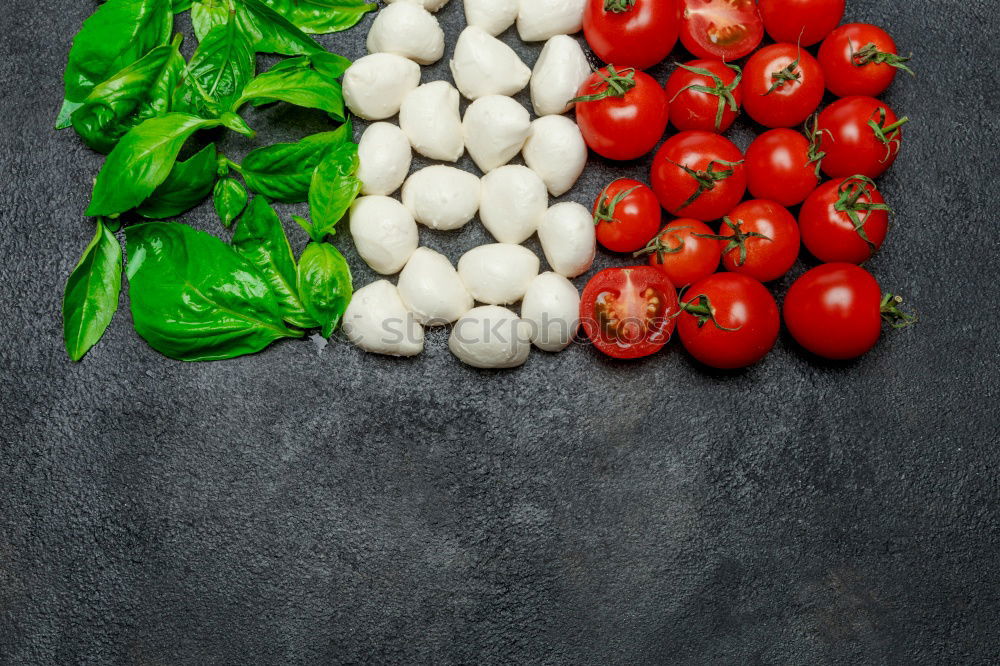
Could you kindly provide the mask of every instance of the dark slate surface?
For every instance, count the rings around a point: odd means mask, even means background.
[[[991,163],[999,143],[994,0],[935,1],[851,0],[848,19],[882,22],[915,57],[919,77],[900,79],[886,99],[913,118],[901,158],[881,186],[897,212],[890,241],[870,267],[885,286],[906,293],[923,324],[887,337],[874,352],[853,364],[833,365],[807,358],[785,337],[765,363],[745,372],[721,375],[697,367],[676,348],[643,363],[615,364],[580,346],[555,357],[535,353],[525,369],[500,374],[467,370],[448,355],[444,331],[430,334],[427,354],[410,362],[371,357],[343,344],[287,343],[251,359],[188,366],[161,358],[134,334],[124,305],[103,342],[80,365],[70,365],[61,348],[59,307],[63,282],[91,234],[82,213],[100,160],[68,133],[49,130],[61,97],[60,74],[71,36],[94,5],[43,0],[4,7],[2,50],[2,270],[0,517],[0,662],[7,664],[323,664],[331,663],[773,664],[988,664],[1000,658],[997,493],[997,187]],[[327,127],[321,116],[277,107],[251,119],[265,137],[291,138]],[[588,203],[613,174],[643,175],[645,166],[593,167],[570,198]],[[425,242],[456,257],[486,237],[472,227],[454,236],[425,236]],[[349,56],[361,56],[365,27],[324,41]],[[458,0],[440,14],[452,40],[461,26]],[[200,228],[217,230],[207,207],[186,217]],[[754,128],[742,123],[736,137],[745,146]],[[373,276],[354,260],[360,285]],[[522,49],[530,63],[540,49]]]

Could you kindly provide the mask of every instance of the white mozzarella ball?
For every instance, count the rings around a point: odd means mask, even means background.
[[[487,230],[501,243],[520,244],[535,233],[548,207],[548,197],[545,184],[537,174],[529,168],[518,165],[508,165],[497,168],[485,175],[482,180],[482,199],[480,209],[480,217]]]
[[[500,95],[513,96],[525,88],[531,78],[531,71],[511,48],[482,29],[471,25],[463,30],[456,43],[454,55],[450,65],[456,85],[463,95],[472,101],[487,95]]]
[[[521,309],[521,318],[531,324],[532,341],[537,348],[548,352],[560,352],[570,345],[579,327],[580,319],[580,295],[576,288],[567,278],[552,272],[545,272],[534,279],[529,287],[523,301]]]
[[[398,114],[404,97],[419,85],[421,76],[420,65],[402,56],[388,53],[375,53],[358,59],[346,71],[343,78],[343,92],[346,104],[352,113],[366,120],[382,120]]]
[[[385,0],[387,4],[391,4],[395,2],[409,2],[423,6],[427,10],[431,12],[436,12],[446,5],[450,0]]]
[[[399,119],[401,127],[408,137],[413,148],[419,153],[431,159],[450,162],[456,162],[464,152],[464,142],[462,130],[462,122],[459,110],[459,93],[450,83],[443,81],[436,81],[419,86],[407,95],[402,102]]]
[[[486,306],[472,309],[455,324],[449,340],[449,347],[452,353],[465,364],[482,369],[504,369],[518,367],[525,363],[530,353],[530,324],[522,320],[513,312],[505,308],[493,306]]]
[[[362,182],[362,195],[390,195],[402,185],[409,171],[412,160],[412,152],[409,140],[403,131],[398,126],[382,121],[369,126],[360,139],[358,146],[359,163],[357,176]]]
[[[471,173],[448,166],[440,165],[433,165],[417,171],[408,178],[403,187],[402,198],[404,204],[418,222],[432,229],[444,231],[456,230],[462,227],[474,218],[479,209],[481,196],[481,183],[479,178]]]
[[[523,156],[527,165],[541,177],[552,196],[557,197],[566,193],[574,186],[583,172],[587,162],[588,151],[581,132],[575,122],[564,116],[545,116],[534,121],[523,149]]]
[[[538,230],[539,238],[547,261],[555,272],[569,278],[578,277],[592,268],[596,253],[596,229],[591,212],[580,204],[571,202],[566,202],[555,205],[548,210]]]
[[[424,347],[424,329],[403,303],[396,287],[386,280],[379,280],[355,292],[345,312],[343,319],[343,329],[349,340],[363,350],[373,353],[395,356],[414,356],[422,352]]]
[[[350,222],[350,229],[357,251],[364,261],[376,272],[386,275],[398,273],[402,269],[418,246],[418,231],[416,223],[406,207],[394,199],[383,196],[365,196],[357,199],[351,207]]]
[[[470,155],[480,169],[485,173],[506,164],[520,152],[531,130],[530,114],[521,104],[509,97],[497,95],[489,95],[476,100],[467,108],[463,123],[463,131],[466,147]]]
[[[522,41],[544,41],[556,35],[574,34],[582,29],[583,17],[587,0],[520,0],[517,28]]]
[[[580,89],[591,74],[590,65],[578,41],[566,35],[557,35],[547,41],[534,67],[530,84],[531,99],[535,112],[538,116],[567,113],[573,105],[569,102],[578,96]]]
[[[495,36],[501,34],[514,24],[518,13],[518,0],[464,0],[464,6],[467,24],[481,28],[491,35]]]
[[[427,326],[447,325],[457,320],[474,307],[474,301],[449,259],[443,255],[428,248],[422,247],[416,250],[399,276],[398,287],[402,300],[420,323]]]
[[[444,34],[436,18],[420,4],[409,2],[397,2],[378,11],[367,38],[367,48],[370,53],[392,53],[408,58],[422,65],[429,65],[439,60],[444,54]]]
[[[493,305],[505,305],[515,303],[522,299],[529,285],[539,272],[540,262],[535,254],[523,246],[502,243],[481,246],[473,249],[463,255],[458,262],[458,272],[464,284],[476,301]]]

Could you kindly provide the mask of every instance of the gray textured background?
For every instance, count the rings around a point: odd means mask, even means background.
[[[0,307],[0,664],[225,664],[416,663],[691,664],[988,664],[1000,659],[997,493],[997,184],[993,175],[998,133],[995,0],[849,0],[848,19],[883,23],[914,56],[918,78],[901,77],[886,99],[913,118],[899,162],[881,183],[897,214],[888,244],[869,266],[884,285],[906,294],[923,319],[921,325],[886,337],[874,352],[852,364],[828,364],[807,358],[785,336],[767,361],[743,373],[719,374],[697,367],[676,347],[650,360],[623,365],[580,346],[558,356],[535,354],[521,371],[496,373],[467,370],[448,355],[445,331],[430,333],[427,354],[408,362],[372,357],[343,344],[284,343],[254,358],[189,366],[161,358],[132,332],[125,300],[105,339],[79,366],[69,363],[61,347],[60,304],[63,282],[92,233],[82,214],[100,159],[68,132],[49,129],[61,99],[60,76],[71,37],[94,5],[41,0],[4,5],[2,48]],[[289,139],[329,127],[319,114],[278,107],[250,117],[265,140]],[[571,198],[588,204],[611,175],[645,175],[641,165],[592,167]],[[487,238],[477,224],[453,236],[424,234],[424,242],[455,257]],[[353,58],[362,54],[365,26],[323,42]],[[440,14],[452,41],[460,29],[461,3],[456,0]],[[184,220],[218,232],[205,206]],[[744,147],[753,129],[742,120],[735,134]],[[359,285],[374,277],[354,260]],[[226,147],[236,157],[247,147],[234,141]],[[519,47],[530,64],[540,49]],[[602,254],[601,266],[622,261]]]

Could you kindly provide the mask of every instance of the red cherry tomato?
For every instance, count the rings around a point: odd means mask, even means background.
[[[760,135],[749,146],[744,164],[749,192],[756,198],[772,200],[786,207],[800,204],[819,184],[816,154],[811,149],[811,142],[799,132],[789,129],[774,129]]]
[[[585,10],[583,25],[586,40],[594,51],[604,62],[621,67],[634,67],[638,69],[647,69],[663,61],[673,49],[678,37],[678,16],[675,0],[589,0]]]
[[[748,276],[735,273],[718,273],[693,284],[685,293],[677,323],[678,333],[685,349],[701,363],[718,369],[735,369],[750,366],[764,358],[774,346],[780,329],[780,318],[777,304],[768,290],[759,282]]]
[[[640,253],[649,255],[649,263],[663,271],[677,288],[683,288],[716,272],[720,263],[722,244],[712,237],[714,231],[703,222],[690,218],[680,218],[668,224]]]
[[[814,256],[825,263],[844,262],[859,264],[869,259],[882,245],[887,235],[890,209],[872,181],[862,176],[855,176],[831,181],[820,186],[807,199],[800,210],[799,221],[803,243]]]
[[[673,333],[677,308],[677,296],[673,285],[662,271],[647,265],[624,268],[610,268],[597,273],[585,287],[581,299],[581,322],[588,337],[600,351],[613,358],[630,359],[648,356],[662,349]]]
[[[789,211],[775,202],[763,200],[750,200],[740,204],[725,217],[718,237],[724,244],[722,260],[724,267],[731,272],[744,274],[764,283],[783,277],[793,266],[798,256],[801,244],[798,224]]]
[[[730,211],[743,197],[746,187],[742,153],[731,141],[717,134],[700,131],[689,131],[676,134],[665,142],[654,159],[651,177],[652,185],[663,207],[672,214],[707,221],[718,219]]]
[[[667,81],[666,91],[671,107],[671,122],[679,131],[696,130],[723,132],[731,127],[738,114],[743,94],[740,86],[741,70],[738,66],[727,64],[717,60],[696,60],[678,66]]]
[[[820,135],[820,148],[825,154],[822,163],[822,170],[833,179],[858,174],[874,179],[885,172],[894,162],[900,149],[902,138],[902,127],[909,119],[898,119],[895,113],[883,102],[869,97],[848,97],[835,102],[821,112],[818,117],[817,130]]]
[[[751,118],[768,128],[799,126],[818,108],[824,94],[824,82],[822,70],[817,60],[806,51],[793,44],[784,43],[767,46],[755,53],[747,63],[744,72],[744,108]]]
[[[768,34],[777,42],[799,43],[803,46],[809,46],[820,42],[840,23],[845,10],[845,0],[759,0],[758,7]]]
[[[620,179],[613,182],[604,189],[595,202],[594,211],[597,239],[601,245],[612,252],[629,253],[637,251],[644,246],[660,227],[662,214],[657,197],[649,187],[638,181],[627,179]]]
[[[754,0],[680,0],[681,10],[680,38],[686,49],[698,58],[730,61],[738,59],[752,52],[762,41],[764,28]]]
[[[615,160],[629,160],[638,158],[650,152],[662,138],[669,119],[669,103],[664,89],[649,75],[633,69],[620,70],[610,66],[593,73],[581,88],[576,106],[577,122],[588,146],[602,156]]]
[[[824,73],[825,85],[829,91],[840,97],[855,96],[877,97],[892,84],[898,69],[913,73],[905,64],[911,58],[899,56],[895,42],[890,35],[880,28],[869,24],[853,23],[838,27],[824,40],[819,52],[819,61]]]

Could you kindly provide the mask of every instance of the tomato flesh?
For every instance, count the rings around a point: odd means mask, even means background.
[[[729,61],[738,59],[752,52],[761,42],[764,32],[763,25],[754,0],[682,0],[682,18],[680,36],[685,48],[699,58]]]
[[[606,269],[593,277],[584,290],[581,300],[581,322],[588,337],[600,351],[609,356],[620,359],[633,359],[648,356],[662,349],[669,341],[674,329],[674,316],[677,310],[677,296],[673,285],[663,272],[648,266]]]

